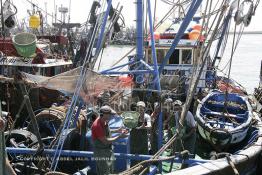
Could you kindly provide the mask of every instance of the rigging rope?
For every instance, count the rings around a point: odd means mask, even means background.
[[[73,119],[73,114],[76,107],[77,102],[79,99],[79,94],[82,87],[82,83],[83,85],[86,80],[86,77],[88,62],[91,57],[92,52],[91,51],[93,48],[97,30],[95,30],[94,31],[92,34],[91,41],[90,39],[89,47],[87,47],[87,53],[84,60],[84,64],[82,67],[79,79],[78,79],[74,94],[73,95],[71,103],[68,111],[67,112],[61,132],[56,150],[52,160],[51,168],[50,169],[55,171],[57,167],[60,155],[63,148],[63,146],[65,139],[63,133],[66,129],[68,129],[73,123],[71,122],[75,119]],[[95,25],[95,28],[97,29],[98,28],[99,20],[98,20]]]

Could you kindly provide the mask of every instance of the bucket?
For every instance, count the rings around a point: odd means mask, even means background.
[[[17,53],[21,56],[25,57],[29,57],[33,55],[35,53],[36,49],[36,39],[37,41],[36,35],[29,33],[18,33],[20,34],[16,34],[12,39],[14,46],[16,49]]]
[[[121,115],[122,119],[123,117],[123,122],[125,126],[126,127],[132,129],[130,128],[134,128],[137,127],[138,123],[138,121],[140,114],[138,112],[134,111],[126,111],[128,112],[123,112]]]

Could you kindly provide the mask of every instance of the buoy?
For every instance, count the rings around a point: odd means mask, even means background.
[[[159,40],[160,38],[160,33],[156,32],[154,32],[154,38],[155,40]],[[151,40],[151,34],[148,38],[148,40]]]
[[[189,39],[192,40],[197,40],[198,39],[200,35],[200,31],[198,30],[192,30],[189,34]]]
[[[194,31],[195,30],[201,31],[202,27],[200,24],[197,24],[192,27]]]
[[[40,25],[40,17],[38,15],[34,14],[35,15],[30,16],[29,23],[29,27],[35,29],[37,29]]]
[[[154,32],[154,38],[155,40],[159,40],[160,38],[160,33],[156,32]]]

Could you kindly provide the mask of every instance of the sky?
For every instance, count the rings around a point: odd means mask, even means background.
[[[29,14],[28,16],[27,11],[28,10],[32,10],[32,6],[31,4],[27,2],[30,1],[36,4],[44,10],[47,9],[47,11],[50,15],[54,14],[55,4],[60,8],[61,4],[65,7],[69,7],[70,1],[71,1],[71,22],[84,23],[88,17],[89,11],[92,4],[93,0],[11,0],[17,6],[18,10],[18,19],[20,20],[24,18],[25,18],[27,22]],[[131,25],[135,26],[135,20],[136,14],[135,3],[134,5],[135,0],[113,0],[113,6],[116,7],[119,1],[121,6],[123,4],[123,8],[122,12],[126,22],[127,26],[131,26]],[[244,30],[246,31],[262,31],[262,24],[261,20],[262,16],[262,3],[260,3],[256,11],[256,15],[252,18],[251,24]],[[158,19],[162,19],[161,18],[169,8],[169,6],[164,4],[159,0],[158,0],[157,9],[157,13]],[[51,17],[48,18],[48,23],[55,22],[51,20]],[[151,0],[153,6],[155,0]],[[60,19],[60,15],[58,15],[59,20]]]

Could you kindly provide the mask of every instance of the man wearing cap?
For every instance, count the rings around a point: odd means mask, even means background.
[[[137,101],[137,113],[138,111],[140,115],[139,117],[138,126],[137,128],[133,128],[130,133],[130,153],[133,154],[148,154],[148,141],[147,130],[150,129],[151,129],[151,117],[147,114],[145,112],[145,108],[146,106],[144,102],[143,101],[139,101],[138,103]],[[131,167],[138,163],[140,161],[131,161]]]
[[[126,132],[123,132],[122,128],[115,130],[115,132],[119,132],[120,134],[114,137],[111,136],[111,132],[110,132],[108,124],[113,111],[110,106],[105,105],[100,108],[100,117],[97,118],[92,125],[91,129],[92,131],[92,138],[94,145],[94,158],[96,162],[96,170],[98,175],[107,175],[113,173],[114,161],[115,157],[114,156],[112,145],[113,142],[120,138],[124,138],[127,137]]]
[[[175,150],[179,152],[183,150],[183,146],[184,148],[184,150],[188,150],[191,154],[194,154],[195,152],[196,133],[196,122],[194,118],[194,117],[190,111],[188,111],[186,116],[185,118],[184,125],[181,131],[181,133],[179,133],[179,139],[176,140]],[[182,102],[178,100],[177,99],[174,103],[174,107],[177,112],[175,114],[175,123],[177,129],[179,126],[179,122],[182,110]]]

